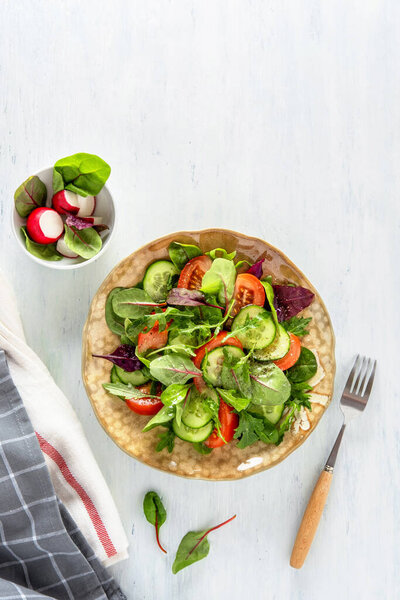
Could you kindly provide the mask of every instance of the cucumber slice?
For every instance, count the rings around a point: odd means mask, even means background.
[[[203,442],[209,437],[213,430],[214,426],[212,421],[211,421],[202,427],[196,429],[187,427],[182,421],[180,425],[177,424],[176,419],[174,419],[172,425],[173,430],[176,436],[185,441],[192,442]]]
[[[282,415],[284,408],[284,404],[281,404],[273,406],[257,405],[252,403],[247,408],[248,412],[256,416],[260,416],[264,418],[272,424],[276,424],[280,419]]]
[[[183,410],[181,420],[188,427],[195,429],[201,428],[211,421],[212,417],[212,413],[208,406],[204,403],[204,396],[198,392],[196,388],[193,386],[190,391],[189,397]],[[209,391],[214,395],[215,393],[216,400],[218,403],[218,397],[214,389]]]
[[[172,262],[165,260],[159,260],[149,266],[145,274],[143,281],[143,288],[150,296],[154,301],[159,302],[165,300],[169,290],[173,286],[169,285],[173,276],[178,274],[179,272],[173,264]]]
[[[225,357],[225,353],[227,353],[233,358],[238,360],[244,356],[244,353],[241,349],[234,346],[226,345],[211,350],[204,358],[201,366],[203,371],[204,380],[215,387],[222,387],[221,373]]]
[[[289,350],[290,344],[290,339],[289,335],[282,325],[279,324],[276,330],[275,338],[273,342],[265,348],[258,350],[253,354],[254,358],[260,361],[274,361],[279,359],[286,355]]]
[[[116,368],[117,368],[116,365],[114,365],[111,370],[110,375],[110,382],[113,383],[120,383],[122,382],[117,373]]]
[[[256,305],[248,305],[242,309],[235,318],[232,324],[232,332],[240,341],[245,349],[250,349],[254,348],[255,350],[264,348],[273,342],[276,331],[276,327],[271,314],[263,308]],[[254,320],[254,325],[247,326],[249,320]]]
[[[121,367],[115,366],[116,371],[115,372],[122,383],[128,384],[130,383],[135,386],[143,384],[150,380],[147,369],[143,368],[139,370],[131,372],[124,371]]]

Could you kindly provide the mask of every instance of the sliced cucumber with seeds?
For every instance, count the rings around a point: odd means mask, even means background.
[[[187,401],[182,413],[182,422],[188,427],[195,429],[201,428],[211,421],[212,417],[212,413],[211,411],[204,401],[204,395],[199,393],[194,385],[190,391]],[[215,394],[215,399],[218,403],[218,397],[215,391],[210,389],[210,393]]]
[[[243,308],[235,318],[232,324],[232,332],[239,340],[245,349],[250,349],[254,348],[256,350],[264,348],[273,342],[276,330],[276,326],[270,313],[260,306],[254,305],[250,305]]]
[[[253,355],[256,360],[260,361],[274,361],[279,359],[286,355],[289,350],[290,344],[290,339],[289,335],[282,325],[279,324],[276,330],[275,338],[271,344],[264,348],[256,351]]]
[[[238,360],[244,357],[244,353],[239,347],[227,345],[212,349],[204,358],[201,366],[203,371],[203,375],[206,382],[216,387],[222,387],[221,373],[226,354],[233,359]]]
[[[284,408],[284,404],[275,405],[275,406],[256,405],[251,403],[247,408],[248,412],[256,416],[259,416],[264,418],[272,424],[276,424],[280,419],[282,415]]]
[[[179,272],[173,264],[172,262],[165,260],[159,260],[149,266],[145,274],[143,281],[143,288],[150,296],[154,301],[159,302],[164,301],[166,298],[169,290],[172,287],[171,282],[173,276],[178,274]]]
[[[206,440],[210,435],[214,428],[213,420],[202,427],[198,428],[193,428],[186,426],[182,421],[179,426],[175,418],[172,424],[173,430],[176,436],[180,438],[185,441],[192,442],[202,442]]]
[[[115,366],[116,374],[120,380],[122,382],[126,384],[131,384],[135,386],[143,384],[150,380],[147,369],[143,368],[142,369],[130,372],[124,371],[120,366]]]

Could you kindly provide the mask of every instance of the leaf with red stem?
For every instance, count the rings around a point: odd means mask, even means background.
[[[160,498],[156,492],[150,491],[145,495],[143,503],[143,510],[146,518],[155,528],[156,540],[158,545],[162,552],[167,553],[167,552],[162,546],[159,539],[159,530],[161,526],[162,526],[166,519],[166,511]]]
[[[199,290],[191,290],[183,288],[173,288],[169,293],[167,299],[167,304],[175,306],[206,306],[223,310],[224,307],[208,302],[205,297],[204,293]]]
[[[187,533],[183,538],[178,548],[172,568],[172,572],[175,574],[182,569],[204,558],[208,555],[210,547],[207,537],[211,532],[216,530],[230,522],[237,517],[235,515],[225,521],[207,530],[197,532],[193,531]]]
[[[93,357],[103,358],[109,361],[123,369],[124,371],[131,372],[139,370],[144,366],[137,357],[135,353],[135,347],[131,345],[127,344],[123,344],[118,347],[112,352],[108,354],[104,355],[92,354]]]

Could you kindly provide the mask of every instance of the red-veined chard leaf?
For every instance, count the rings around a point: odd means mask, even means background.
[[[167,354],[151,361],[150,366],[150,375],[168,387],[171,384],[184,384],[190,379],[195,376],[201,375],[202,371],[196,368],[191,360],[187,356],[178,354]]]
[[[47,196],[47,190],[45,185],[38,176],[31,176],[18,187],[14,194],[15,209],[21,217],[25,218],[35,209],[45,205]]]
[[[171,305],[178,306],[206,306],[223,310],[223,307],[215,304],[209,303],[206,299],[204,294],[199,290],[191,290],[183,288],[173,288],[169,293],[167,299],[167,303]]]
[[[96,255],[100,250],[102,246],[102,240],[98,233],[92,227],[85,229],[79,230],[75,227],[70,227],[65,224],[65,234],[64,239],[67,246],[74,252],[85,259],[89,259]]]
[[[105,355],[92,354],[93,357],[102,358],[108,360],[121,368],[125,371],[130,372],[136,371],[141,369],[143,365],[136,355],[134,346],[127,344],[122,344],[116,348],[113,352]]]
[[[309,290],[303,287],[299,286],[277,285],[273,285],[274,295],[274,303],[279,322],[286,320],[296,315],[301,311],[310,305],[314,298],[314,294]]]
[[[266,258],[262,258],[264,259],[261,259],[255,263],[248,269],[247,273],[251,274],[258,278],[260,280],[263,274],[263,264]]]
[[[162,552],[166,553],[166,550],[162,546],[159,539],[159,530],[160,528],[166,520],[166,511],[160,498],[156,492],[150,491],[145,495],[143,503],[143,510],[147,521],[155,527],[156,540],[158,545]]]

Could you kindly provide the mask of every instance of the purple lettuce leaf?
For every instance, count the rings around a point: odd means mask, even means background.
[[[92,354],[93,357],[103,358],[111,362],[126,371],[129,372],[140,370],[143,366],[142,362],[138,359],[135,353],[135,347],[131,345],[127,344],[123,344],[116,348],[112,353],[105,355]]]
[[[255,263],[248,269],[247,273],[249,273],[253,275],[259,279],[261,279],[262,275],[263,275],[263,271],[262,267],[265,260],[265,258],[264,258],[262,259],[261,259]]]
[[[212,304],[206,301],[205,296],[201,291],[197,290],[191,290],[183,288],[173,288],[169,293],[167,299],[167,304],[175,306],[207,306],[215,308],[223,309],[224,308],[218,305]]]
[[[281,322],[294,316],[310,305],[314,298],[314,294],[309,290],[303,287],[299,286],[277,285],[273,285],[274,295],[274,305],[277,313],[278,321]]]
[[[88,218],[78,217],[75,215],[69,214],[66,218],[66,224],[70,227],[74,227],[78,230],[83,230],[81,229],[89,228],[93,226],[93,219]]]

